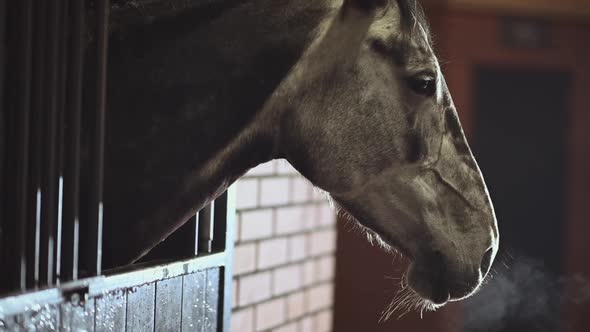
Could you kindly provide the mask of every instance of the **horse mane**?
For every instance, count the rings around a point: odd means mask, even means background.
[[[115,28],[121,25],[120,19],[130,22],[142,21],[144,22],[155,14],[147,1],[146,2],[135,0],[113,0],[113,10],[111,24]],[[395,1],[400,11],[401,25],[404,32],[410,36],[418,26],[422,27],[426,33],[429,43],[431,38],[430,30],[426,18],[424,11],[418,0],[386,0],[389,1]],[[200,14],[200,21],[211,19],[230,9],[248,2],[245,0],[226,0],[220,2],[202,3],[198,2],[185,5],[187,9],[197,9]],[[178,13],[179,10],[162,10],[161,6],[155,10],[162,16],[169,12],[173,12]],[[359,0],[363,2],[369,0]]]
[[[429,26],[427,22],[426,16],[423,8],[417,0],[396,0],[400,13],[402,31],[410,36],[415,32],[418,27],[422,28],[426,34],[428,43],[432,42],[431,41],[431,35]]]

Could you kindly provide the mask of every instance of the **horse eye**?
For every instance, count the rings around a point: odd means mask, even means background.
[[[410,88],[416,93],[424,96],[429,97],[433,96],[436,91],[436,87],[435,80],[430,77],[426,77],[421,76],[417,77],[412,77],[408,79],[408,84]]]

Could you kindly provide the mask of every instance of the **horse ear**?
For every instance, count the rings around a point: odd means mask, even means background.
[[[365,12],[371,12],[378,8],[383,7],[381,6],[387,5],[386,4],[388,0],[344,0],[343,6],[345,9],[350,8],[354,8],[359,9]]]

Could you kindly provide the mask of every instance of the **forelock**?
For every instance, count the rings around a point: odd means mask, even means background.
[[[415,34],[426,34],[426,42],[431,43],[431,37],[424,10],[417,0],[391,0],[396,2],[399,10],[400,18],[400,25],[403,34],[410,38],[415,37]]]

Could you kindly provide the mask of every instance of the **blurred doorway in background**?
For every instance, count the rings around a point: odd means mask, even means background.
[[[495,207],[502,236],[501,241],[500,264],[495,264],[496,277],[465,306],[465,331],[508,332],[534,331],[539,332],[560,331],[562,281],[558,277],[563,275],[564,239],[566,220],[566,198],[567,122],[570,96],[571,78],[567,72],[536,69],[482,66],[475,69],[474,114],[474,153],[486,178]]]

